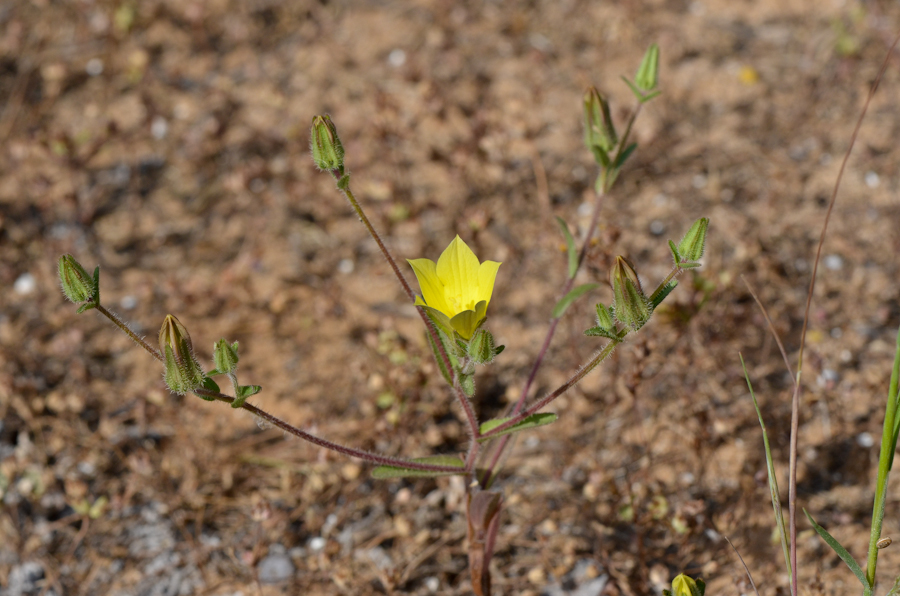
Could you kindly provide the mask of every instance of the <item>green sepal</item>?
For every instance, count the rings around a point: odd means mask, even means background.
[[[90,302],[83,304],[77,309],[76,314],[80,314],[86,311],[91,309],[96,308],[97,305],[93,302]]]
[[[464,393],[469,397],[473,397],[475,393],[475,389],[474,374],[460,374],[458,375],[460,385]]]
[[[702,266],[701,263],[693,262],[684,262],[679,264],[680,269],[689,269],[698,268]]]
[[[403,478],[406,477],[434,477],[458,475],[464,475],[466,472],[464,463],[458,456],[448,455],[439,455],[412,459],[411,462],[459,468],[459,472],[438,472],[406,468],[390,465],[385,465],[379,466],[373,469],[371,474],[373,478],[378,479]]]
[[[845,563],[860,581],[864,589],[867,593],[871,594],[871,588],[865,575],[862,569],[852,556],[840,543],[815,521],[805,508],[802,509],[813,527],[820,536],[835,552]]]
[[[100,305],[100,266],[96,265],[92,278],[93,284],[93,301],[96,305]]]
[[[501,345],[494,348],[494,357],[495,357],[504,351],[506,346],[505,345]]]
[[[565,221],[557,215],[556,220],[564,236],[567,248],[568,264],[568,276],[570,279],[574,277],[577,271],[578,263],[578,256],[574,239]]]
[[[680,265],[682,260],[674,241],[670,240],[669,239],[668,243],[670,250],[673,257],[674,264],[676,267]]]
[[[595,326],[584,331],[584,336],[597,337],[604,337],[617,342],[621,341],[621,337],[616,330],[602,327],[600,326]]]
[[[602,166],[604,168],[610,168],[611,161],[606,150],[601,147],[593,144],[590,148],[597,164]]]
[[[587,283],[579,286],[573,289],[556,304],[552,312],[552,319],[560,318],[572,303],[586,293],[599,287],[599,284],[593,283]]]
[[[426,332],[426,336],[428,343],[432,350],[439,369],[446,382],[451,385],[453,384],[453,375],[450,369],[446,365],[446,363],[435,341],[434,337],[431,332]],[[436,331],[439,341],[443,342],[440,331]],[[443,352],[447,352],[446,347]],[[449,354],[447,358],[452,358]]]
[[[350,173],[346,173],[337,181],[336,185],[339,190],[346,191],[349,187],[350,177]]]
[[[482,437],[477,440],[480,442],[488,441],[500,436],[546,425],[556,421],[559,416],[555,413],[536,413],[528,417],[508,428],[496,434],[489,437]],[[482,435],[487,433],[512,419],[510,416],[506,418],[494,419],[483,422],[480,426],[479,431]]]
[[[672,280],[664,286],[657,290],[651,298],[652,309],[656,309],[675,288],[678,284],[677,280]]]
[[[237,386],[237,394],[231,404],[231,408],[238,408],[242,407],[247,398],[260,392],[261,390],[261,386],[253,385],[249,385],[245,386]]]
[[[490,332],[482,328],[475,332],[472,338],[467,345],[467,354],[470,359],[477,364],[486,364],[491,363],[497,354],[493,336]]]
[[[657,90],[646,94],[643,92],[634,84],[629,80],[626,77],[622,76],[623,81],[627,84],[632,91],[638,101],[643,104],[653,99],[661,94],[661,91]]]

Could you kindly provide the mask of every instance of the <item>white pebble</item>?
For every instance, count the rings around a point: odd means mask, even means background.
[[[395,68],[400,67],[404,65],[406,61],[406,54],[404,50],[398,48],[393,50],[389,54],[388,59],[388,63]]]
[[[348,274],[353,272],[355,267],[354,262],[350,259],[342,259],[338,264],[337,268],[340,273],[344,274]]]
[[[134,309],[137,305],[137,298],[131,295],[127,295],[122,297],[120,301],[120,305],[123,310],[130,310]]]
[[[311,551],[318,552],[323,550],[326,544],[326,540],[321,537],[313,537],[309,542],[309,547]]]
[[[167,121],[164,117],[157,115],[152,119],[150,130],[153,137],[158,140],[163,139],[167,135],[168,129],[168,125]]]
[[[841,256],[837,255],[827,255],[824,259],[824,264],[827,269],[836,271],[842,269],[843,265],[843,260]]]
[[[29,273],[24,273],[15,280],[13,289],[16,294],[23,295],[31,294],[36,289],[36,281],[33,275]]]
[[[693,178],[692,183],[694,188],[699,190],[705,188],[707,185],[708,181],[706,176],[702,174],[696,174]]]
[[[877,188],[880,184],[880,178],[878,174],[874,171],[870,171],[865,174],[864,180],[866,185],[870,188]]]
[[[864,448],[871,448],[874,444],[874,439],[870,433],[866,432],[862,432],[856,436],[857,444]]]
[[[104,65],[102,61],[98,58],[91,58],[87,63],[85,67],[85,71],[88,75],[93,77],[98,76],[103,73]]]
[[[430,576],[424,580],[424,582],[426,589],[433,593],[435,593],[439,590],[440,586],[440,580],[434,576]]]
[[[649,224],[650,231],[653,235],[658,236],[665,232],[665,225],[662,221],[658,220],[654,220]]]

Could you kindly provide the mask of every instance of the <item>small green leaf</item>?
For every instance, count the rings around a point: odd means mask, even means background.
[[[208,375],[203,380],[201,384],[205,389],[219,393],[221,392],[220,388],[216,382],[212,380]]]
[[[584,284],[573,289],[557,303],[552,312],[552,316],[554,319],[562,316],[567,309],[573,302],[586,293],[599,287],[600,284],[590,283],[588,284]]]
[[[247,398],[260,392],[261,390],[261,386],[253,385],[249,385],[245,386],[237,386],[237,394],[231,405],[232,408],[238,408],[242,407]]]
[[[93,275],[93,287],[94,285],[93,302],[96,304],[100,305],[100,268],[98,264],[95,268]]]
[[[451,370],[447,367],[444,359],[439,351],[433,335],[429,332],[426,332],[426,337],[433,352],[440,371],[446,382],[451,385],[453,384],[453,378]],[[440,331],[436,330],[438,340],[443,342]],[[445,354],[446,352],[446,346],[445,348]]]
[[[568,262],[568,278],[574,278],[578,265],[578,255],[575,245],[575,241],[565,221],[557,215],[556,220],[564,236],[567,248]]]
[[[490,440],[500,436],[542,426],[549,424],[557,420],[558,415],[554,413],[536,413],[524,419],[520,422],[494,435],[488,437],[478,438],[479,442]],[[513,418],[500,418],[486,421],[480,425],[479,431],[482,435],[487,433],[512,419]]]
[[[613,165],[613,169],[618,170],[636,149],[638,145],[636,143],[632,143],[617,157]]]
[[[820,527],[804,507],[803,511],[816,531],[820,536],[835,552],[847,565],[860,581],[865,589],[869,589],[869,584],[863,571],[859,565],[848,551],[822,527]]]
[[[658,307],[669,294],[674,290],[677,285],[677,280],[672,280],[653,294],[650,299],[654,309]]]
[[[88,310],[92,309],[96,307],[96,304],[93,302],[90,302],[83,304],[77,309],[76,314],[80,314]]]
[[[372,477],[378,479],[400,478],[407,477],[432,477],[458,475],[466,474],[464,462],[458,456],[450,455],[440,455],[420,458],[413,458],[411,462],[458,468],[459,472],[439,472],[415,469],[405,468],[398,466],[387,465],[379,466],[372,470]]]
[[[681,262],[681,258],[678,252],[677,246],[675,245],[674,241],[670,240],[668,242],[670,250],[672,254],[675,266],[677,267]]]
[[[613,330],[599,326],[595,326],[584,331],[584,336],[595,337],[603,337],[619,342],[621,339]]]

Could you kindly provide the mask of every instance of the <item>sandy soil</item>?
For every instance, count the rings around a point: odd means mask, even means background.
[[[766,594],[786,594],[787,578],[772,526],[761,437],[737,356],[743,352],[765,413],[784,488],[789,424],[789,375],[741,276],[756,288],[795,362],[813,254],[832,186],[869,86],[900,24],[900,8],[889,2],[729,1],[362,2],[18,0],[0,9],[0,278],[6,289],[0,300],[0,594],[30,594],[468,594],[461,479],[373,481],[368,468],[261,427],[246,413],[167,392],[157,363],[91,311],[78,316],[57,290],[56,258],[68,251],[90,268],[101,265],[103,301],[152,339],[167,312],[180,317],[205,360],[219,337],[241,341],[241,382],[264,385],[255,403],[314,433],[355,446],[411,457],[464,450],[466,439],[460,416],[430,357],[419,319],[350,208],[307,157],[308,123],[316,113],[330,112],[341,133],[357,193],[398,259],[435,257],[459,233],[482,259],[502,261],[489,326],[507,349],[478,379],[477,405],[484,418],[495,416],[519,394],[565,274],[563,244],[552,215],[581,230],[587,223],[595,169],[581,139],[580,96],[593,83],[610,96],[617,121],[625,121],[633,101],[620,75],[632,76],[647,44],[662,46],[661,97],[648,105],[635,126],[639,150],[603,207],[601,227],[579,281],[604,281],[615,254],[628,255],[649,282],[665,276],[670,261],[666,243],[702,215],[712,220],[703,269],[684,279],[660,314],[608,362],[550,408],[561,420],[520,439],[499,483],[507,503],[494,564],[496,594],[656,594],[679,571],[706,577],[712,595],[749,592],[743,568],[722,536],[731,538]],[[869,112],[845,176],[816,291],[806,356],[800,459],[800,501],[861,560],[865,554],[878,440],[900,308],[897,67],[895,58]],[[581,332],[592,324],[593,300],[610,301],[606,286],[568,311],[537,382],[536,394],[555,388],[601,345]],[[800,543],[802,593],[842,594],[856,590],[855,579],[803,521]],[[882,552],[883,594],[900,565],[897,545]],[[885,535],[900,534],[897,499],[888,500]],[[95,520],[76,512],[101,497],[109,500]]]

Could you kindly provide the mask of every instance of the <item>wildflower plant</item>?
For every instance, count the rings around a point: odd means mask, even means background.
[[[407,261],[420,286],[417,294],[354,195],[345,163],[345,153],[336,126],[328,114],[312,118],[310,147],[315,166],[331,175],[386,259],[410,302],[416,306],[440,372],[458,403],[470,439],[465,455],[441,454],[408,459],[377,454],[335,443],[300,429],[245,401],[262,387],[238,383],[239,344],[221,338],[214,346],[214,369],[205,370],[196,356],[187,328],[173,315],[167,315],[160,330],[158,350],[133,333],[123,321],[100,304],[99,266],[92,276],[69,254],[59,259],[59,275],[66,297],[80,305],[79,312],[93,308],[114,322],[118,327],[163,364],[165,383],[176,394],[192,393],[205,400],[226,402],[312,444],[374,464],[374,478],[465,476],[468,495],[465,504],[472,590],[479,596],[491,594],[490,565],[504,504],[501,492],[493,488],[512,434],[552,423],[558,414],[544,411],[552,402],[579,382],[613,352],[630,334],[644,328],[661,302],[676,288],[678,274],[700,266],[709,223],[707,218],[698,219],[679,242],[669,241],[673,262],[670,273],[651,291],[647,290],[634,265],[624,257],[617,257],[609,278],[612,294],[610,305],[596,303],[596,321],[585,330],[585,336],[607,342],[562,385],[529,404],[526,399],[561,319],[571,303],[600,287],[601,283],[574,284],[599,221],[601,204],[638,145],[631,141],[631,129],[644,104],[658,95],[659,49],[655,44],[649,48],[633,82],[626,80],[637,100],[621,135],[617,129],[607,99],[593,87],[584,95],[583,112],[586,145],[598,165],[594,211],[579,248],[566,222],[556,218],[567,246],[566,277],[553,310],[547,334],[517,401],[504,417],[481,421],[470,400],[475,393],[477,366],[490,364],[505,348],[497,345],[488,327],[491,303],[499,300],[494,295],[495,282],[501,271],[499,261],[481,260],[458,235],[435,261],[428,258],[412,258]],[[224,393],[212,377],[227,376],[233,394]]]

